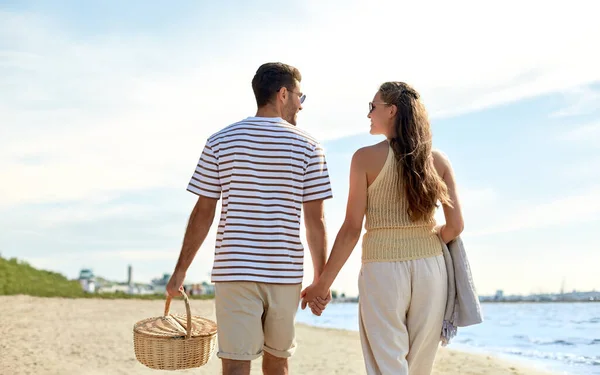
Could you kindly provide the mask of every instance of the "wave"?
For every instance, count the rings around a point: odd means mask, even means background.
[[[600,339],[594,339],[591,341],[584,339],[573,339],[569,340],[559,339],[533,339],[528,336],[524,335],[513,335],[512,337],[519,341],[525,341],[529,343],[541,346],[553,346],[551,345],[560,346],[565,346],[588,345],[600,345]]]
[[[571,320],[571,323],[578,324],[595,324],[600,323],[600,317],[595,317],[588,320]]]
[[[576,345],[575,343],[568,341],[558,339],[560,340],[546,340],[548,341],[542,340],[537,340],[531,341],[534,343],[540,345],[557,345],[568,346],[572,346]]]
[[[529,358],[559,361],[574,364],[597,366],[600,366],[600,356],[591,356],[578,355],[566,353],[550,353],[533,350],[506,349],[505,353]]]

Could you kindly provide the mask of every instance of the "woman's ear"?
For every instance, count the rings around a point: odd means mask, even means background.
[[[389,105],[390,112],[389,110],[389,112],[390,118],[394,118],[396,116],[398,108],[396,107],[398,106],[391,104],[393,105]]]

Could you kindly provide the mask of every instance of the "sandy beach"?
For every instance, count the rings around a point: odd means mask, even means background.
[[[161,315],[164,305],[164,301],[78,299],[44,298],[24,296],[0,296],[0,375],[52,374],[61,375],[81,374],[85,375],[140,374],[173,374],[174,372],[152,370],[138,363],[134,356],[132,340],[132,328],[134,323],[144,318]],[[291,373],[307,375],[326,374],[365,374],[358,333],[354,332],[316,328],[300,325],[297,329],[298,348],[291,362]],[[498,375],[543,375],[541,373],[490,357],[442,348],[439,352],[433,374]],[[214,301],[191,301],[193,314],[214,319]],[[196,369],[175,372],[185,374],[220,374],[220,361],[215,355],[206,366]],[[172,312],[184,313],[183,301],[173,301]],[[252,374],[261,374],[259,359],[253,362]]]

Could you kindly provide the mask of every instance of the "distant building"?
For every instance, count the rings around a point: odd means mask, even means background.
[[[203,293],[201,293],[207,295],[211,295],[215,294],[215,289],[214,284],[210,284],[206,282],[203,282],[202,284],[203,288]]]
[[[128,276],[127,283],[131,288],[133,287],[132,272],[132,267],[130,264],[128,267]]]
[[[184,289],[188,295],[213,295],[214,293],[214,285],[206,282],[202,282],[201,284],[195,283],[197,284],[184,285]]]
[[[166,286],[172,274],[164,273],[162,277],[163,278],[157,278],[152,280],[151,283],[153,289],[155,293],[166,293]]]
[[[80,272],[78,280],[84,292],[89,293],[94,293],[96,290],[96,286],[95,277],[92,270],[90,269],[81,269]]]
[[[504,298],[504,294],[503,290],[497,290],[495,296],[494,295],[494,300],[498,301],[503,299]]]
[[[79,280],[83,280],[85,279],[90,280],[88,279],[93,279],[94,277],[93,271],[90,269],[81,269],[80,272],[79,276]]]

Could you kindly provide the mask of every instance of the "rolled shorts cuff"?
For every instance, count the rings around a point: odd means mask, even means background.
[[[289,358],[294,354],[296,347],[294,347],[284,351],[280,350],[273,349],[266,346],[264,346],[263,349],[266,352],[276,357],[281,358]]]
[[[251,361],[261,357],[263,354],[262,350],[260,353],[256,354],[240,354],[234,353],[220,352],[221,351],[217,352],[217,357],[221,359],[226,359],[242,361]]]

